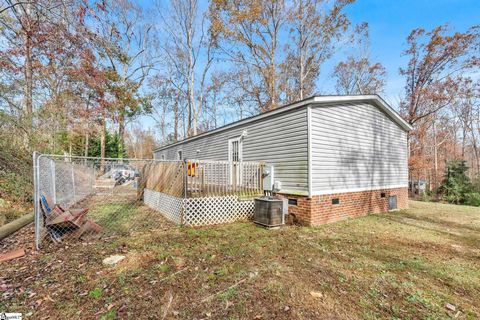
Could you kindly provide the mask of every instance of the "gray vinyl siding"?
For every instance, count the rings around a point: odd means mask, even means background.
[[[344,103],[328,106],[311,106],[312,174],[312,194],[322,194],[352,190],[362,190],[386,187],[406,186],[408,180],[407,157],[407,133],[401,128],[382,111],[373,105],[366,103]]]
[[[164,148],[155,152],[155,158],[160,159],[164,154],[166,160],[177,159],[177,151],[182,149],[183,159],[215,160],[228,160],[228,140],[232,138],[238,138],[246,128],[248,134],[243,141],[243,161],[262,161],[275,167],[275,180],[282,183],[281,192],[307,195],[308,191],[308,158],[307,109],[303,107],[298,109],[285,112],[217,132],[189,140],[179,144]]]

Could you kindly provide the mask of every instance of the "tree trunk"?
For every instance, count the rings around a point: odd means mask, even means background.
[[[31,127],[33,118],[32,93],[32,72],[31,49],[31,40],[30,35],[26,35],[26,47],[25,70],[25,107],[26,117],[30,128]]]
[[[214,129],[216,129],[218,125],[217,118],[217,104],[216,95],[213,101],[212,109],[213,115],[213,121]]]
[[[193,115],[192,128],[192,136],[196,136],[197,134],[197,116],[195,111]]]
[[[88,157],[89,147],[89,133],[90,132],[86,131],[85,135],[85,139],[84,156],[87,157]]]
[[[25,81],[25,95],[24,99],[25,107],[25,112],[26,120],[28,125],[27,127],[30,131],[33,127],[33,112],[32,93],[33,89],[32,64],[32,45],[30,19],[30,12],[31,4],[26,2],[26,9],[25,16],[26,14],[25,25],[25,67],[24,71]]]
[[[190,71],[188,88],[188,127],[187,132],[188,136],[195,136],[197,133],[197,122],[195,102],[194,91],[194,84],[193,63],[193,59],[191,62],[189,60],[189,69],[190,67],[190,63],[192,64],[192,70]]]
[[[125,116],[123,110],[121,110],[121,111],[118,118],[118,132],[120,144],[119,148],[120,147],[123,151],[124,144],[125,126]]]
[[[177,142],[179,137],[178,138],[178,134],[179,118],[178,102],[179,101],[175,102],[173,110],[174,114],[174,138],[173,136],[174,142]]]
[[[480,171],[480,161],[478,151],[477,140],[474,134],[472,129],[472,146],[474,150],[475,159],[476,165],[476,169],[477,175]]]
[[[161,133],[162,141],[166,141],[167,140],[166,127],[166,120],[167,108],[165,107],[164,106],[163,111],[161,117]]]
[[[304,1],[300,0],[299,5],[299,15],[300,19],[299,34],[299,43],[300,59],[299,63],[300,67],[299,84],[300,88],[299,93],[300,100],[303,100],[304,80],[304,72],[305,74],[304,65],[304,50],[303,46],[304,40],[304,23],[303,25],[304,19],[303,20],[304,13],[303,2]]]
[[[437,145],[436,128],[435,122],[433,122],[433,137],[434,159],[434,181],[435,189],[437,186],[437,179],[438,161],[438,149]]]
[[[300,54],[300,71],[299,84],[300,88],[299,95],[300,100],[303,100],[304,82],[304,59],[302,51]]]
[[[197,121],[196,117],[195,96],[194,89],[195,91],[195,81],[194,66],[193,45],[193,41],[192,37],[193,33],[193,22],[190,18],[190,23],[187,30],[186,29],[187,35],[188,63],[188,100],[189,110],[188,132],[188,136],[195,136],[197,133]]]
[[[270,55],[271,55],[270,59],[269,74],[270,72],[269,79],[269,88],[270,102],[268,108],[267,106],[267,111],[270,110],[274,109],[277,102],[276,99],[276,84],[275,55],[275,51],[276,41],[272,39],[272,49]]]
[[[182,113],[181,111],[182,119],[182,124],[183,138],[185,138],[188,136],[187,129],[188,131],[188,126],[187,121],[185,117],[186,116],[186,112],[183,111],[186,109],[183,109]],[[186,107],[188,107],[187,105]]]
[[[104,160],[106,151],[106,124],[105,120],[101,120],[101,134],[100,138],[101,160],[101,165],[100,170],[103,174],[105,169],[104,163],[106,161]]]

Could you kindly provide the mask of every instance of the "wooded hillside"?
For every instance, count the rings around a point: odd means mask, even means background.
[[[433,190],[440,185],[449,160],[460,159],[467,161],[469,177],[474,180],[480,171],[480,138],[479,25],[460,31],[443,24],[429,31],[420,26],[404,37],[404,51],[397,54],[407,59],[407,64],[399,70],[388,70],[370,55],[369,22],[353,23],[347,10],[356,4],[354,0],[291,0],[287,1],[219,0],[204,1],[192,0],[159,1],[146,6],[130,0],[38,0],[34,1],[2,0],[0,7],[0,142],[0,207],[8,211],[18,204],[28,204],[31,199],[31,154],[34,150],[47,153],[94,156],[150,158],[154,146],[179,140],[314,94],[383,94],[387,73],[399,73],[405,81],[405,89],[399,103],[393,106],[414,128],[410,135],[410,175],[412,180],[425,180]],[[324,89],[318,78],[326,72],[323,65],[340,52],[347,53],[328,76],[336,91]]]

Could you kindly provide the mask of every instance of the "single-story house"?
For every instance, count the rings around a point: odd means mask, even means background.
[[[289,211],[297,220],[310,225],[316,225],[375,212],[406,208],[408,195],[408,174],[407,133],[412,127],[378,95],[355,95],[351,96],[316,96],[280,107],[274,110],[235,122],[216,129],[154,150],[154,158],[163,160],[186,159],[235,161],[262,161],[274,167],[274,181],[277,194],[289,199]]]

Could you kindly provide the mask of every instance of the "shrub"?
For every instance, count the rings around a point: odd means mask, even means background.
[[[0,221],[0,225],[7,223],[15,219],[31,209],[33,188],[32,177],[32,156],[27,150],[17,147],[11,143],[10,139],[0,135]]]
[[[422,201],[426,202],[430,202],[432,200],[432,196],[428,193],[430,192],[426,192],[422,193],[419,200]]]
[[[473,192],[480,193],[480,174],[477,174],[472,180],[471,185],[472,183],[472,188]]]
[[[0,197],[5,198],[9,198],[17,202],[27,202],[32,200],[32,189],[31,182],[22,175],[15,172],[7,172],[0,169]]]
[[[448,202],[457,204],[464,203],[465,199],[465,194],[471,192],[472,188],[470,181],[466,173],[468,169],[465,160],[452,160],[447,163],[446,171],[444,179],[439,189],[439,193],[442,195],[442,199]]]
[[[476,192],[469,192],[471,193],[466,193],[464,196],[464,204],[474,206],[480,206],[480,193]]]

